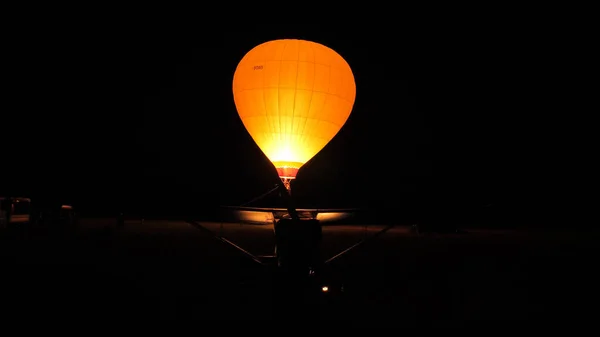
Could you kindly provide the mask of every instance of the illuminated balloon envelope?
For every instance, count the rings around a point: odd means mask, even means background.
[[[233,80],[233,92],[235,104],[239,115],[245,127],[255,142],[273,164],[286,187],[290,189],[290,180],[295,178],[299,169],[320,151],[336,135],[347,120],[352,110],[356,94],[356,88],[353,74],[349,65],[337,52],[323,45],[311,41],[284,39],[266,42],[255,47],[244,56],[237,66]]]

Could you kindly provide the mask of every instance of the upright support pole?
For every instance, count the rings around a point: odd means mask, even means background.
[[[291,191],[290,180],[286,178],[281,178],[279,184],[281,194],[286,204],[290,217],[294,220],[299,220],[299,217],[295,207],[295,205],[291,196]]]

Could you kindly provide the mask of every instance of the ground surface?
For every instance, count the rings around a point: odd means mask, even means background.
[[[291,308],[310,310],[310,317],[317,319],[347,319],[356,324],[384,326],[394,326],[401,322],[433,322],[443,324],[458,324],[474,321],[533,321],[551,319],[557,321],[586,320],[593,315],[599,298],[597,272],[598,234],[561,231],[489,230],[468,230],[462,234],[414,234],[405,227],[392,228],[327,263],[321,282],[329,287],[328,293],[295,297],[297,303],[282,310],[278,279],[273,276],[273,267],[262,265],[231,245],[214,237],[221,236],[255,256],[263,257],[273,255],[274,235],[271,226],[175,221],[128,220],[120,229],[114,219],[82,219],[77,231],[4,229],[0,230],[0,257],[2,264],[1,284],[3,317],[26,316],[70,317],[94,315],[146,319],[271,319],[283,316],[286,309],[296,317]],[[386,227],[377,225],[347,226],[323,227],[323,258],[329,259],[364,239],[372,237]]]

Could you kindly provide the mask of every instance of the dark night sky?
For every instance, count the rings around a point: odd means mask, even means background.
[[[368,32],[327,29],[317,25],[261,27],[215,33],[215,29],[177,30],[121,29],[117,31],[97,29],[65,34],[41,33],[27,47],[15,52],[15,80],[9,94],[19,103],[13,106],[10,150],[10,165],[1,165],[10,178],[3,188],[10,194],[55,196],[72,203],[102,205],[114,199],[137,204],[160,199],[186,199],[206,205],[240,205],[272,187],[274,170],[246,132],[236,112],[230,87],[235,67],[244,54],[259,43],[278,38],[301,38],[323,43],[340,53],[352,67],[357,85],[357,98],[349,120],[332,142],[301,170],[294,188],[300,203],[322,207],[396,206],[406,201],[448,200],[476,204],[495,202],[529,202],[543,195],[538,157],[541,152],[535,112],[522,100],[531,74],[517,72],[514,68],[528,61],[522,46],[492,32],[455,37],[429,36],[421,40],[397,28]]]

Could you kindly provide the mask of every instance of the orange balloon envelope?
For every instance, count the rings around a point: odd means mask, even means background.
[[[347,120],[352,110],[356,94],[356,87],[353,74],[349,65],[337,52],[325,46],[314,42],[302,40],[285,39],[266,42],[255,47],[244,56],[237,66],[233,80],[233,92],[235,104],[239,115],[245,127],[255,142],[277,169],[279,175],[289,189],[289,180],[295,178],[299,169],[320,151],[336,135]]]

